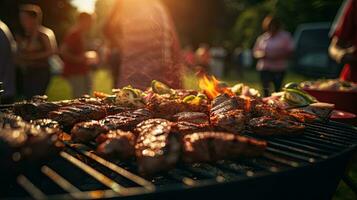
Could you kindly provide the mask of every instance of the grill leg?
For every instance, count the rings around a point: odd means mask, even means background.
[[[357,196],[357,186],[351,178],[346,174],[345,173],[342,177],[342,179],[349,188],[353,191],[356,196]]]

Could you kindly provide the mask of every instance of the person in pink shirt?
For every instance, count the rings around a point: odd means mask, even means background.
[[[257,38],[255,45],[253,49],[253,56],[258,60],[256,68],[260,73],[260,77],[262,84],[265,97],[270,95],[270,84],[273,83],[276,92],[280,90],[282,85],[287,66],[288,60],[292,53],[294,49],[293,41],[291,35],[287,32],[281,29],[281,25],[278,19],[274,17],[269,15],[263,20],[262,27],[264,31],[262,35]]]

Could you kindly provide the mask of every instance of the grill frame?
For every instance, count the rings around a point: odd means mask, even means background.
[[[72,198],[99,198],[142,199],[179,199],[205,196],[205,198],[212,199],[224,197],[237,197],[246,199],[330,199],[332,196],[344,172],[348,162],[357,148],[357,128],[337,122],[330,121],[311,124],[307,124],[307,128],[306,135],[290,138],[286,137],[270,138],[266,138],[268,142],[268,152],[264,156],[265,160],[272,160],[270,156],[280,159],[282,154],[294,161],[289,163],[280,162],[280,166],[289,165],[282,169],[264,169],[262,173],[255,173],[251,174],[246,169],[240,170],[246,173],[241,174],[237,173],[235,178],[225,181],[217,176],[216,178],[202,181],[196,181],[191,179],[183,180],[182,183],[160,186],[156,186],[154,190],[150,187],[139,191],[133,190],[136,195],[130,195],[121,196],[112,190],[102,190],[102,197],[98,191],[95,196],[85,196],[94,192],[65,193],[64,195],[49,195],[43,196],[41,192],[37,191],[38,185],[32,183],[31,178],[27,178],[27,174],[18,176],[17,183],[27,190],[33,198],[65,199]],[[223,172],[236,172],[240,171],[231,169],[224,163],[213,164],[199,164],[198,170],[203,166],[216,168],[220,169],[224,168]],[[227,163],[243,163],[243,165],[253,166],[253,168],[263,168],[267,166],[259,166],[250,159],[231,161]],[[75,151],[72,157],[78,156],[83,150],[69,146],[71,144],[67,144],[66,151]],[[197,177],[198,174],[190,166],[183,166],[184,171],[188,171]],[[317,151],[327,153],[337,149],[338,151],[326,157],[314,152]],[[306,147],[310,147],[310,151],[305,149],[300,149],[299,153],[290,153],[299,150],[296,146]],[[292,146],[279,146],[279,142],[291,144]],[[173,176],[182,177],[174,172],[169,179]],[[319,134],[325,138],[320,138],[312,134]],[[204,173],[216,173],[208,169]],[[281,151],[280,147],[287,148],[287,151]],[[182,171],[181,165],[175,170]],[[326,140],[326,137],[332,137],[331,141]],[[330,147],[322,143],[331,143]],[[69,160],[71,158],[71,154],[67,152]],[[311,161],[312,156],[319,157]],[[274,148],[274,144],[278,146],[278,150]],[[166,173],[164,178],[167,178],[169,173]],[[324,148],[317,148],[313,144]],[[293,166],[295,162],[300,166]],[[294,140],[305,141],[300,143]],[[60,156],[67,155],[61,152]],[[347,139],[353,139],[350,143]],[[353,131],[348,134],[348,130]],[[250,136],[248,132],[244,134]],[[305,155],[310,154],[310,158]],[[90,161],[86,158],[82,160]],[[134,176],[129,175],[130,179]],[[296,158],[291,159],[291,156]],[[32,172],[32,169],[27,170]],[[67,180],[68,177],[63,177]],[[324,132],[323,129],[328,130]]]

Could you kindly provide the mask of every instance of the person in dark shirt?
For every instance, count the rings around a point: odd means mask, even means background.
[[[16,58],[18,64],[23,70],[23,88],[25,97],[28,99],[35,95],[44,95],[50,80],[50,66],[48,60],[57,50],[56,40],[53,31],[41,25],[42,17],[42,12],[40,6],[29,4],[20,6],[20,22],[25,34],[17,35],[18,50],[17,59]]]
[[[4,23],[0,20],[0,80],[3,84],[3,88],[4,92],[2,95],[1,99],[1,103],[12,103],[14,100],[15,95],[16,91],[15,84],[15,74],[14,55],[16,52],[16,44],[10,31],[6,24]]]

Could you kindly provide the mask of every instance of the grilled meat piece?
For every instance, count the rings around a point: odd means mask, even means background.
[[[209,118],[208,118],[207,114],[199,112],[181,112],[179,113],[178,113],[172,117],[172,121],[177,121],[175,122],[184,121],[198,124],[203,123],[207,123],[209,122]]]
[[[243,110],[230,110],[225,112],[217,114],[212,114],[210,120],[211,120],[211,124],[219,129],[225,130],[231,132],[236,133],[244,129],[245,127],[245,119],[246,121],[245,115]]]
[[[60,129],[60,126],[58,122],[50,119],[39,119],[35,120],[31,120],[30,123],[38,126],[42,128],[51,128]]]
[[[145,109],[136,109],[138,110],[122,112],[115,115],[110,115],[101,120],[97,121],[94,120],[85,122],[78,123],[73,127],[71,131],[72,139],[77,142],[87,143],[92,140],[96,138],[99,134],[106,133],[110,130],[117,130],[119,129],[125,131],[129,131],[133,129],[139,123],[152,117],[151,112]]]
[[[183,140],[183,160],[190,163],[195,162],[207,162],[220,160],[225,159],[233,159],[241,157],[250,157],[257,156],[261,155],[264,151],[267,145],[266,141],[261,141],[254,139],[249,138],[235,134],[223,132],[200,132],[186,135]]]
[[[56,111],[62,107],[65,107],[81,105],[93,105],[102,106],[108,109],[109,113],[112,114],[118,113],[118,109],[116,106],[115,110],[111,105],[104,102],[101,99],[95,98],[84,97],[76,99],[51,102],[48,102],[47,99],[40,96],[35,96],[32,100],[28,101],[19,102],[14,104],[13,110],[15,114],[21,116],[24,120],[28,121],[37,119],[48,118],[48,114],[52,111]]]
[[[172,119],[176,122],[173,127],[174,127],[175,132],[176,132],[182,137],[186,134],[192,133],[195,132],[207,131],[211,130],[211,129],[208,116],[204,113],[196,112],[182,112],[175,115],[174,115]]]
[[[53,154],[57,152],[59,149],[57,145],[57,136],[56,134],[60,129],[47,127],[47,128],[42,127],[39,125],[33,124],[26,122],[20,117],[11,115],[7,115],[1,114],[0,119],[0,164],[3,168],[13,170],[12,168],[16,168],[20,165],[24,164],[28,162],[28,164],[33,164],[41,161]]]
[[[199,112],[208,113],[208,104],[204,103],[197,105],[195,105],[183,102],[182,100],[178,98],[176,99],[172,99],[163,95],[153,95],[148,101],[147,107],[150,110],[155,114],[155,117],[163,118],[166,119],[171,120],[171,117],[176,114],[182,112]]]
[[[183,136],[190,133],[197,132],[205,131],[209,131],[213,128],[207,123],[199,123],[201,124],[195,123],[184,121],[179,121],[173,125],[174,132],[178,133],[181,136]]]
[[[131,111],[127,111],[119,113],[120,114],[112,115],[108,116],[102,120],[101,121],[102,124],[106,126],[109,130],[113,130],[120,129],[122,130],[129,131],[134,129],[136,125],[145,120],[152,118],[152,114],[149,110],[145,109],[136,109],[138,110]]]
[[[177,139],[175,134],[171,133],[172,127],[172,123],[164,119],[149,119],[138,124],[136,130],[139,133],[135,147],[137,160],[139,169],[139,172],[145,175],[149,175],[164,170],[169,169],[175,165],[178,160],[180,153],[180,144]]]
[[[89,105],[78,104],[80,105],[61,107],[59,110],[53,111],[48,114],[49,118],[56,121],[60,124],[65,128],[69,128],[73,126],[75,124],[79,122],[91,120],[96,120],[103,119],[106,115],[106,109],[100,106],[94,105],[87,104]]]
[[[213,100],[210,115],[210,121],[213,126],[220,130],[223,130],[235,133],[240,131],[245,128],[245,124],[246,118],[244,110],[244,100],[234,97],[230,97],[226,94],[222,94]]]
[[[97,147],[97,153],[108,157],[112,157],[124,159],[128,159],[134,157],[135,155],[135,148],[136,138],[134,133],[127,131],[117,130],[113,130],[115,131],[110,131],[106,134],[101,134],[100,136],[101,140],[96,140],[102,143]]]
[[[266,136],[277,135],[297,135],[302,134],[305,128],[305,126],[301,123],[290,120],[275,119],[275,118],[268,116],[264,116],[262,117],[255,118],[251,120],[250,119],[249,126],[250,130],[254,133],[258,135]]]
[[[56,110],[60,108],[60,105],[56,103],[48,102],[42,102],[38,103],[34,102],[21,102],[19,103],[15,103],[13,109],[13,110],[15,114],[20,116],[27,121],[44,118],[47,118],[48,113],[52,111]]]
[[[105,126],[98,121],[97,121],[91,120],[93,121],[90,121],[78,123],[72,128],[71,133],[72,140],[75,142],[87,143],[94,140],[98,135],[102,133],[106,133],[108,130]]]
[[[289,116],[290,116],[296,120],[294,121],[303,122],[301,123],[308,122],[306,123],[313,122],[318,119],[317,115],[310,113],[300,109],[293,109],[289,111]]]
[[[26,125],[26,123],[20,116],[16,116],[16,115],[0,113],[0,128],[20,128]]]

